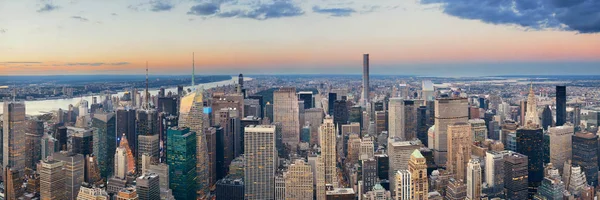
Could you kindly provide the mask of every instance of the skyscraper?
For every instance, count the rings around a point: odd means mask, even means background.
[[[504,169],[504,157],[507,152],[487,151],[485,158],[486,159],[485,166],[485,181],[490,189],[489,190],[488,195],[491,197],[496,197],[503,196],[504,184],[504,178],[505,174]]]
[[[448,125],[452,125],[461,122],[466,123],[468,120],[468,100],[465,98],[440,98],[435,100],[435,125],[433,147],[435,162],[436,164],[444,166],[447,160],[448,144],[447,145],[448,138],[447,129]]]
[[[375,185],[379,182],[378,177],[377,170],[378,164],[374,157],[367,159],[363,159],[361,162],[361,172],[363,184],[361,190],[364,194],[365,193],[372,190]]]
[[[196,149],[197,145],[196,138],[197,140],[196,133],[190,130],[190,128],[179,128],[175,127],[168,130],[168,140],[169,142],[167,146],[167,163],[169,166],[169,188],[172,189],[175,199],[196,199],[197,183],[196,179],[197,177],[196,168],[197,162]]]
[[[568,160],[570,160],[572,156],[572,137],[574,133],[574,127],[570,125],[566,125],[562,126],[553,127],[549,128],[548,132],[550,139],[550,145],[549,149],[550,155],[550,161],[558,170],[562,171],[564,163]]]
[[[390,189],[391,191],[395,190],[396,183],[394,177],[396,171],[401,170],[409,170],[409,162],[411,155],[414,151],[414,150],[418,150],[421,146],[420,142],[418,140],[410,141],[405,141],[389,139],[388,144],[389,166],[388,177],[390,177]]]
[[[405,100],[402,98],[391,98],[389,104],[388,123],[389,121],[389,134],[390,138],[401,138],[405,140],[411,140],[416,138],[417,134],[417,108],[420,106],[413,100]]]
[[[51,160],[41,161],[41,168],[39,172],[40,174],[40,196],[42,200],[67,199],[67,197],[65,194],[65,178],[63,169],[63,164],[59,161]]]
[[[15,171],[20,171],[25,168],[26,154],[25,150],[26,144],[25,136],[27,126],[26,125],[25,113],[26,108],[24,102],[13,102],[5,101],[3,111],[3,158],[3,169],[9,167]]]
[[[598,185],[598,173],[599,169],[598,164],[598,156],[597,152],[598,148],[598,137],[596,134],[589,132],[577,132],[572,137],[572,161],[574,165],[581,166],[583,172],[585,172],[586,178],[588,184],[594,187]]]
[[[299,133],[300,129],[299,114],[299,106],[295,88],[289,88],[281,88],[273,93],[273,102],[274,100],[273,113],[274,117],[273,122],[279,122],[282,124],[282,128],[283,142],[288,145],[294,150],[299,142]]]
[[[325,184],[331,184],[335,187],[338,187],[336,160],[337,156],[336,151],[336,136],[337,131],[332,118],[328,116],[324,119],[324,123],[320,127],[319,132],[320,138],[321,154],[322,158],[325,168],[324,167],[325,173]]]
[[[198,191],[201,196],[209,194],[209,172],[208,167],[209,161],[206,137],[204,133],[204,115],[204,92],[202,89],[198,89],[183,97],[180,102],[179,118],[178,127],[186,127],[196,135],[196,154],[196,166],[197,180],[196,178]],[[169,156],[167,152],[167,158]]]
[[[467,122],[471,125],[472,141],[473,142],[478,142],[482,143],[483,142],[488,138],[487,136],[488,131],[484,120],[480,119],[472,119]]]
[[[419,150],[414,150],[410,157],[408,168],[408,170],[412,176],[411,177],[411,195],[412,199],[426,200],[428,196],[428,186],[427,167],[426,160],[423,156]]]
[[[412,175],[410,171],[406,170],[399,170],[395,173],[394,180],[395,178],[395,183],[396,199],[403,199],[401,200],[408,199],[412,199],[411,185],[412,183]]]
[[[525,115],[524,126],[538,126],[540,125],[538,112],[537,111],[537,99],[531,84],[526,106],[527,110]]]
[[[524,155],[528,157],[528,177],[529,197],[533,197],[537,192],[537,188],[541,183],[544,177],[543,174],[543,146],[544,136],[542,128],[536,128],[531,126],[517,130],[517,152]],[[532,124],[530,121],[528,124]]]
[[[114,157],[117,142],[115,129],[115,115],[112,113],[95,113],[92,122],[92,127],[96,129],[93,133],[93,151],[96,156],[101,175],[106,181],[113,173]]]
[[[157,163],[159,162],[160,154],[160,141],[159,136],[158,134],[154,134],[152,135],[139,135],[138,138],[138,147],[136,164],[136,168],[139,174],[144,173],[139,169],[142,169],[142,156],[145,155],[149,156],[151,159],[151,163]]]
[[[471,154],[472,141],[471,140],[471,125],[466,123],[460,122],[448,126],[447,131],[448,144],[447,169],[451,174],[455,175],[455,178],[466,182],[466,176],[467,164],[469,161]]]
[[[556,125],[559,126],[563,126],[566,121],[567,114],[566,111],[566,86],[556,86]]]
[[[369,58],[369,54],[363,54],[363,81],[362,86],[363,90],[362,97],[362,105],[366,106],[368,104],[369,100]]]
[[[528,193],[528,161],[527,156],[517,153],[512,152],[508,152],[504,157],[504,184],[506,191],[506,200],[516,200],[527,199]]]
[[[298,94],[298,99],[302,101],[304,101],[304,109],[307,109],[314,108],[313,98],[313,92],[311,91],[300,91]]]
[[[60,152],[58,153],[54,153],[53,156],[54,160],[62,162],[63,166],[64,176],[64,182],[65,180],[64,187],[65,195],[67,199],[76,199],[82,183],[84,182],[84,157],[80,154],[75,154],[68,152]]]
[[[313,200],[313,173],[310,165],[309,165],[302,160],[297,160],[289,166],[287,172],[284,173],[285,185],[285,199],[306,200]]]
[[[482,175],[481,173],[482,171],[480,163],[478,159],[471,159],[468,164],[467,171],[467,198],[470,199],[479,199],[481,198],[482,188]]]
[[[244,168],[245,194],[245,198],[249,200],[257,199],[272,200],[274,199],[274,192],[275,156],[275,126],[271,125],[259,125],[255,126],[250,126],[245,128],[244,139],[245,164]]]
[[[136,111],[134,108],[126,107],[121,107],[116,110],[116,136],[121,136],[119,135],[125,134],[128,141],[130,141],[130,148],[134,151],[138,150],[137,149],[134,145],[136,144],[137,139],[136,130],[135,132],[136,124]]]
[[[136,179],[136,190],[138,194],[140,200],[159,200],[161,199],[160,194],[160,185],[159,178],[160,178],[157,174],[153,173],[145,173]]]

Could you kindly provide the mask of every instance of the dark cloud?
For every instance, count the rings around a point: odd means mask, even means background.
[[[82,22],[87,22],[90,20],[86,18],[81,16],[71,16],[72,19],[76,19]]]
[[[119,14],[115,13],[110,14],[113,16],[117,16]]]
[[[581,33],[596,33],[600,32],[600,0],[421,0],[421,4],[440,4],[444,13],[464,19],[480,20],[486,23],[515,25],[536,30],[540,30],[549,29],[575,31]]]
[[[237,1],[231,0],[215,0],[211,1],[203,1],[199,4],[191,7],[189,12],[186,14],[205,16],[214,16],[222,18],[246,18],[260,20],[300,16],[304,14],[304,12],[300,6],[295,4],[290,0],[279,0],[271,2],[267,2],[257,1],[243,5]],[[234,9],[220,9],[224,4],[233,5]],[[239,6],[248,7],[247,9],[240,9]]]
[[[331,16],[338,17],[346,17],[356,12],[357,11],[353,9],[348,7],[344,8],[322,8],[318,6],[313,6],[312,9],[313,12],[323,14],[327,14]]]
[[[159,2],[153,2],[152,5],[151,11],[155,12],[168,11],[170,10],[175,6],[169,2],[157,1]]]
[[[45,4],[40,8],[36,11],[39,13],[46,12],[50,12],[58,9],[61,7],[48,3],[46,4]]]

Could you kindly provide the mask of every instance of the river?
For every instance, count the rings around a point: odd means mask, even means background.
[[[26,115],[38,115],[46,113],[61,108],[67,111],[70,104],[74,105],[78,103],[81,99],[87,100],[91,105],[92,101],[92,96],[84,96],[80,97],[59,99],[41,100],[25,101],[26,111]],[[237,83],[238,77],[236,76],[229,80],[215,82],[205,83],[196,85],[196,88],[204,87],[206,89],[212,88],[225,85],[229,85]],[[169,88],[165,88],[165,93],[168,93],[170,91],[176,94],[177,92],[177,87],[173,87]],[[158,87],[153,89],[149,89],[150,95],[157,95],[159,91]],[[122,91],[114,95],[122,96],[125,93]],[[190,86],[184,87],[184,91],[192,87]],[[244,80],[251,80],[251,78],[245,77]],[[0,109],[0,114],[3,114],[3,109]]]

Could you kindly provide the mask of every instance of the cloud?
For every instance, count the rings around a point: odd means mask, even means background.
[[[545,29],[558,30],[575,31],[581,33],[600,33],[600,1],[596,0],[420,0],[422,4],[439,4],[444,13],[464,19],[479,20],[486,23],[497,24],[515,25],[536,30],[547,30]]]
[[[152,5],[151,11],[155,12],[168,11],[170,10],[175,6],[169,2],[159,1],[151,3]]]
[[[86,18],[81,16],[71,16],[72,19],[76,19],[82,22],[86,22],[90,20]]]
[[[61,7],[48,3],[47,3],[37,10],[38,13],[46,12],[50,12],[58,9]]]
[[[17,62],[11,61],[7,61],[9,62],[0,62],[0,64],[42,64],[42,62],[27,61]]]
[[[346,17],[356,12],[357,11],[353,9],[348,7],[340,8],[322,8],[319,6],[313,6],[312,9],[313,12],[323,14],[327,14],[331,16],[338,17]]]
[[[128,65],[131,63],[127,62],[117,62],[113,63],[95,62],[91,63],[85,62],[75,62],[73,63],[66,63],[63,65],[68,66],[115,66]]]
[[[191,15],[208,16],[213,16],[221,18],[244,18],[260,20],[272,19],[277,18],[294,17],[303,15],[305,13],[299,5],[295,4],[290,0],[277,0],[272,2],[256,1],[248,1],[243,3],[233,0],[214,0],[210,1],[203,0],[201,3],[191,7],[187,14]]]
[[[112,16],[117,16],[119,14],[115,13],[111,13]]]
[[[6,33],[7,31],[7,29],[1,28],[0,29],[0,34]]]

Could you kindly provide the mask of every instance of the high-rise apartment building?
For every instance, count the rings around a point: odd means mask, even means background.
[[[452,125],[461,122],[466,123],[468,120],[468,100],[465,98],[440,98],[435,100],[435,123],[434,136],[433,147],[435,163],[439,165],[445,166],[447,160],[448,144],[448,134],[447,130],[449,125]]]
[[[297,160],[287,168],[287,172],[285,172],[283,176],[285,180],[285,199],[304,200],[313,200],[313,173],[310,165],[302,160]]]
[[[197,195],[196,190],[197,186],[196,159],[196,154],[197,140],[196,133],[190,130],[190,128],[179,128],[175,127],[168,130],[168,138],[169,142],[167,146],[167,159],[166,163],[168,164],[169,172],[169,187],[172,191],[175,199],[196,199]]]
[[[273,102],[274,100],[273,112],[274,122],[279,122],[282,124],[282,128],[283,142],[288,145],[294,150],[299,142],[299,133],[300,129],[299,114],[299,106],[295,88],[285,88],[281,88],[273,93]]]
[[[556,126],[563,126],[566,122],[567,117],[566,106],[566,86],[556,86]]]
[[[363,78],[362,86],[363,90],[362,93],[362,105],[367,105],[369,101],[369,89],[370,91],[369,84],[369,54],[363,54]]]
[[[39,170],[40,176],[40,198],[43,200],[67,199],[66,193],[65,180],[65,174],[63,170],[63,163],[59,161],[51,160],[46,160],[41,162],[41,169]]]
[[[336,143],[337,129],[331,117],[327,116],[324,120],[324,123],[320,126],[319,133],[320,137],[321,155],[325,168],[324,167],[325,173],[325,184],[331,184],[335,187],[338,187],[336,162],[337,160],[336,147]]]
[[[471,159],[468,164],[467,169],[467,198],[470,199],[481,199],[482,191],[482,172],[481,165],[478,159]]]
[[[3,109],[3,146],[2,151],[3,155],[2,158],[3,162],[2,165],[3,169],[8,167],[15,171],[20,171],[25,169],[26,153],[26,133],[27,129],[25,116],[26,110],[24,102],[13,102],[5,101]]]
[[[463,122],[459,122],[452,125],[448,125],[447,131],[448,147],[447,162],[446,166],[448,171],[455,176],[455,178],[466,182],[466,178],[467,163],[469,162],[472,152],[472,142],[471,125]]]
[[[245,164],[244,168],[245,194],[245,199],[266,199],[264,200],[274,199],[274,188],[275,160],[276,156],[275,151],[275,126],[271,125],[257,125],[255,126],[249,126],[245,128],[244,139]]]

